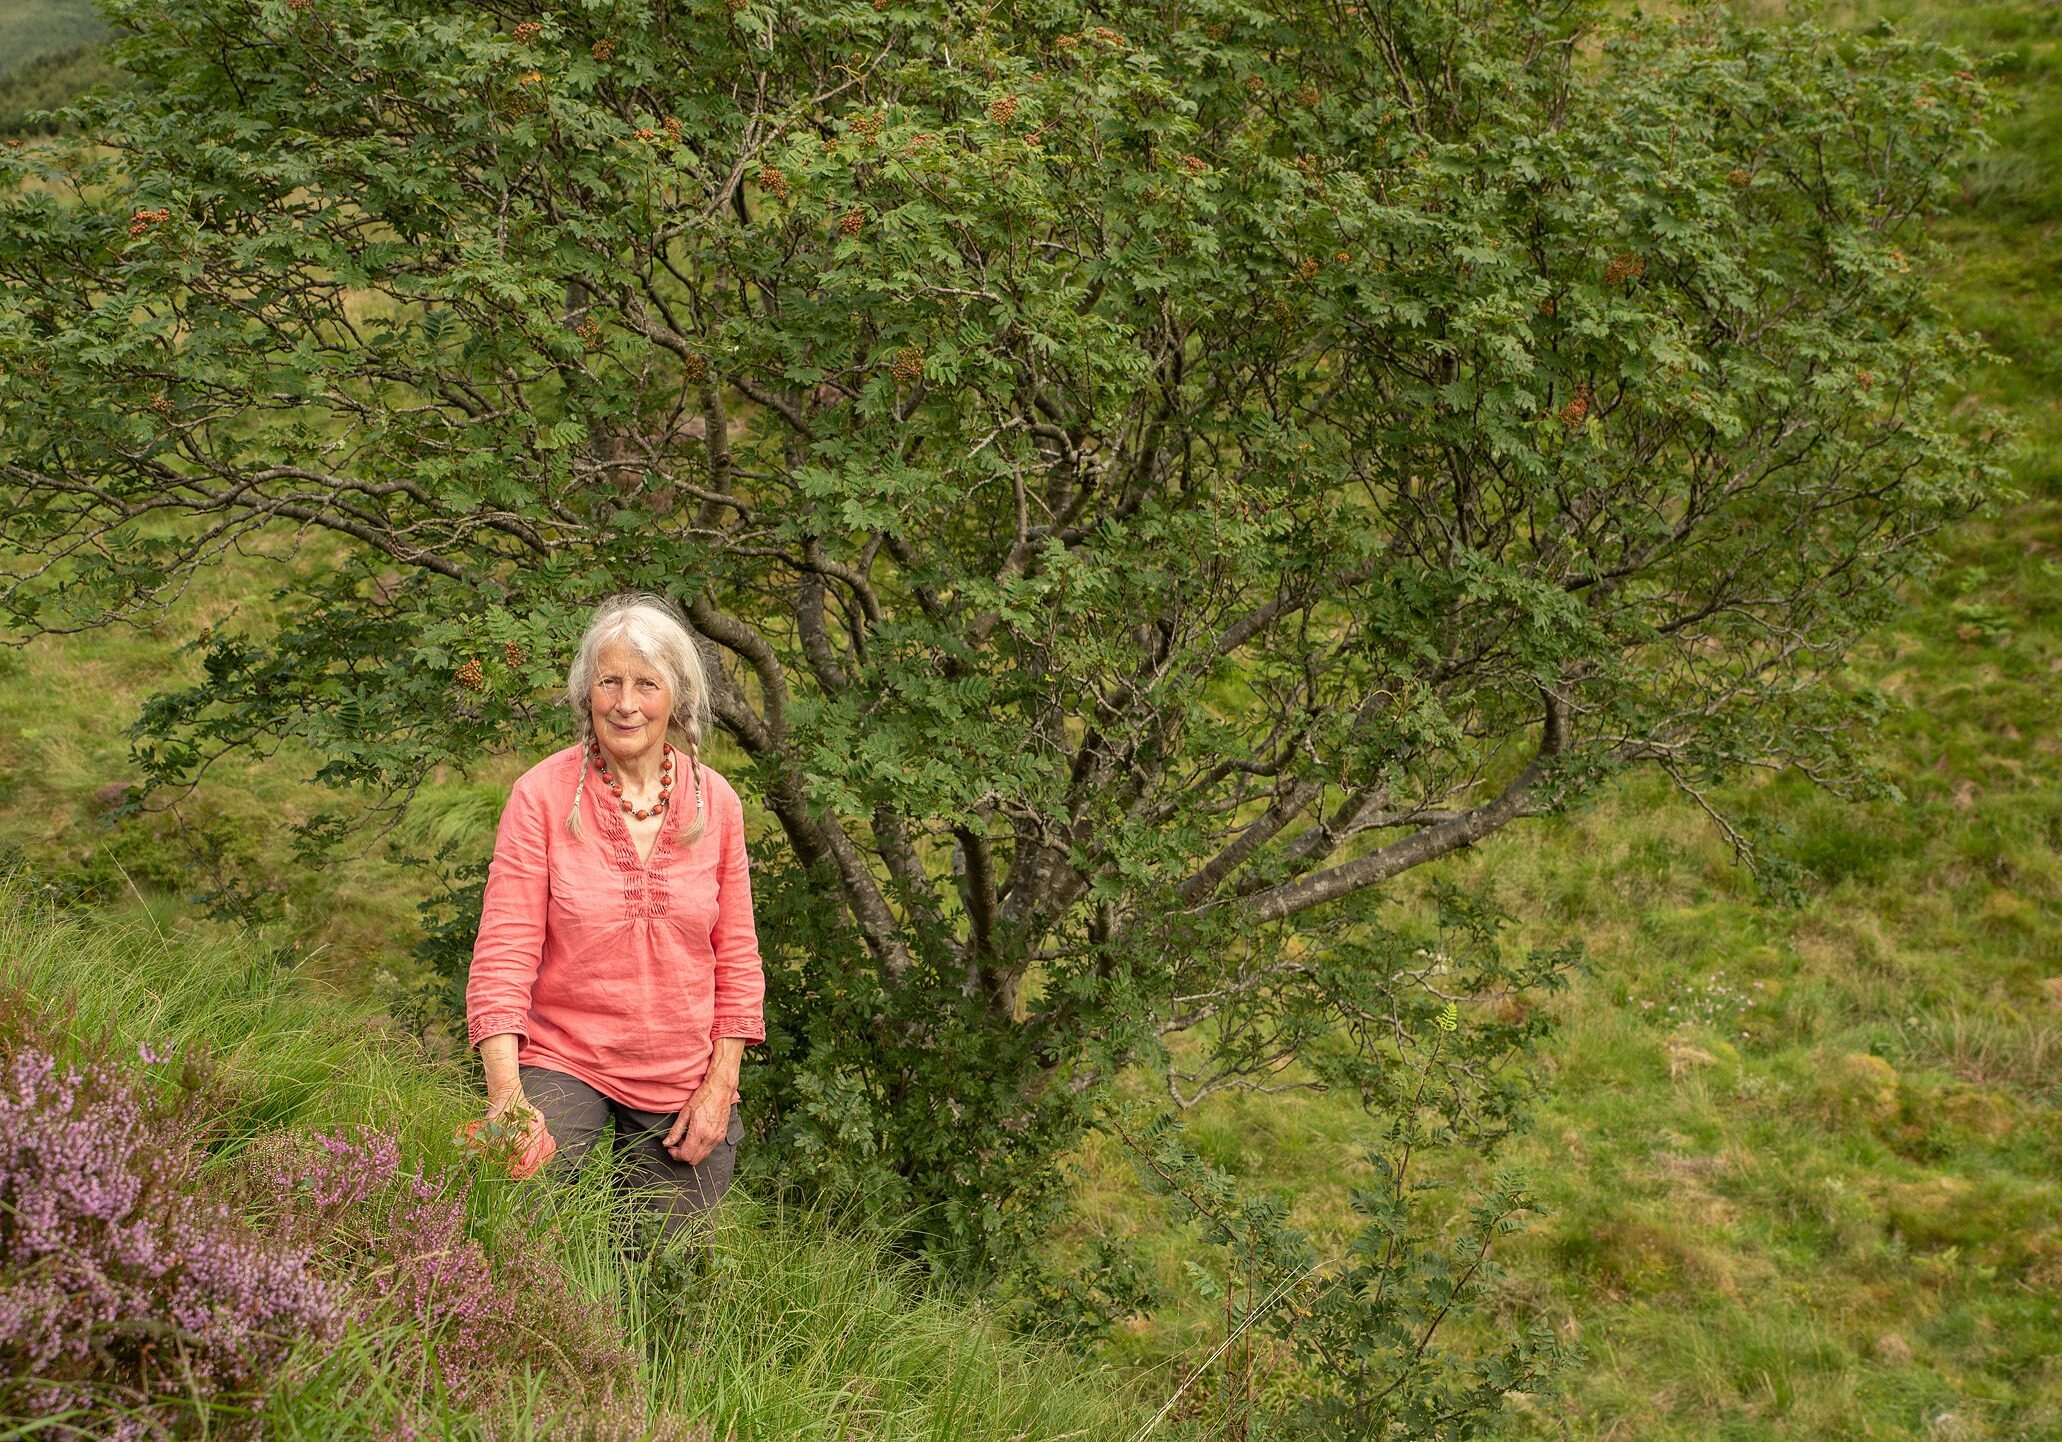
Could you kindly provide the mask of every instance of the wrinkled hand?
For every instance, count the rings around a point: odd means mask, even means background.
[[[726,1138],[730,1108],[726,1089],[704,1085],[690,1100],[675,1119],[663,1142],[666,1152],[676,1160],[697,1166]]]
[[[511,1176],[520,1180],[537,1172],[556,1153],[556,1144],[541,1116],[518,1087],[490,1101],[484,1118],[467,1124],[460,1132],[460,1140],[471,1149],[491,1151],[507,1159]]]

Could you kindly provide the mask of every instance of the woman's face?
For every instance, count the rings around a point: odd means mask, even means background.
[[[667,680],[657,668],[638,657],[620,640],[602,648],[589,698],[594,731],[608,752],[621,759],[635,759],[648,753],[656,755],[664,740],[673,697]]]

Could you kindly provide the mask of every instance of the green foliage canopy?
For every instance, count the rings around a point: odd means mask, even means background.
[[[781,1102],[798,1167],[865,1173],[930,1203],[958,1255],[1004,1253],[1054,1196],[1053,1161],[1114,1069],[1207,1022],[1203,1062],[1168,1074],[1179,1101],[1267,1076],[1292,1057],[1381,1107],[1388,1064],[1449,1001],[1549,981],[1566,959],[1439,946],[1380,923],[1385,883],[1647,764],[1693,788],[1739,764],[1797,764],[1833,786],[1856,775],[1843,739],[1868,699],[1833,682],[1843,652],[1931,562],[1930,536],[1998,489],[1987,438],[1940,407],[1972,345],[1936,313],[1919,228],[1977,131],[1984,92],[1956,56],[1894,35],[1745,30],[1715,11],[1617,21],[1575,0],[970,7],[944,0],[595,0],[533,15],[401,0],[112,0],[113,54],[133,84],[85,112],[83,138],[0,152],[0,541],[14,554],[0,603],[24,632],[143,615],[197,566],[266,526],[341,537],[345,563],[276,597],[276,626],[211,630],[202,686],[154,702],[137,745],[156,781],[189,780],[217,754],[294,735],[325,755],[324,780],[403,798],[435,767],[564,741],[541,698],[591,602],[629,585],[677,596],[715,661],[714,713],[780,828],[759,856]],[[1486,1013],[1450,1055],[1454,1107],[1492,1117],[1498,1092],[1474,1063],[1528,1035]],[[477,657],[485,689],[452,684]]]

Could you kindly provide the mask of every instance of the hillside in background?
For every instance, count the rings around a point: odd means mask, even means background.
[[[2062,1436],[2062,735],[2062,292],[2062,10],[2049,4],[1902,4],[1824,7],[1826,20],[1856,27],[1883,19],[1965,47],[1998,93],[1993,150],[1966,167],[1961,208],[1934,229],[1949,246],[1949,308],[2004,358],[1972,380],[1972,394],[2007,407],[2023,430],[2017,502],[1945,538],[1951,564],[1849,668],[1895,703],[1869,745],[1896,799],[1843,803],[1791,775],[1742,777],[1710,798],[1757,834],[1773,889],[1742,868],[1700,805],[1653,780],[1632,781],[1604,806],[1481,846],[1449,874],[1496,897],[1535,945],[1581,938],[1594,971],[1556,1001],[1550,1097],[1502,1160],[1536,1181],[1550,1214],[1512,1239],[1506,1321],[1545,1310],[1591,1354],[1565,1402],[1523,1401],[1495,1436],[1677,1442],[1699,1439],[2045,1439]],[[1370,1177],[1356,1150],[1366,1127],[1339,1101],[1299,1095],[1206,1104],[1198,1123],[1210,1156],[1294,1200],[1294,1217],[1323,1236],[1348,1232],[1347,1191]],[[1154,1252],[1164,1284],[1180,1290],[1194,1238],[1157,1223],[1113,1148],[1086,1158],[1093,1204],[1081,1236],[1130,1236]],[[1187,1321],[1129,1339],[1142,1360],[1213,1335],[1212,1305],[1191,1288]]]
[[[1782,888],[1760,885],[1694,801],[1650,781],[1629,782],[1604,806],[1482,845],[1451,873],[1495,896],[1537,945],[1582,938],[1596,964],[1554,1007],[1550,1097],[1502,1160],[1534,1179],[1551,1211],[1509,1242],[1506,1321],[1544,1311],[1591,1354],[1564,1404],[1516,1398],[1505,1439],[2043,1439],[2062,1435],[2062,779],[2062,248],[2062,9],[2020,3],[1834,6],[1829,19],[1859,25],[1883,17],[1967,47],[2001,96],[1994,151],[1969,165],[1961,209],[1937,230],[1951,246],[1950,303],[2008,362],[1971,380],[2025,428],[2018,502],[1948,538],[1952,564],[1852,666],[1896,703],[1870,745],[1897,799],[1843,803],[1790,776],[1742,777],[1712,798],[1750,823]],[[66,699],[89,690],[97,718],[132,716],[143,698],[192,674],[177,645],[232,611],[260,615],[280,564],[253,554],[186,594],[154,628],[47,640],[0,654],[0,850],[33,869],[54,899],[119,910],[145,895],[170,927],[174,898],[204,896],[265,923],[267,942],[298,947],[300,978],[405,1019],[421,1004],[408,952],[429,879],[367,855],[323,875],[297,867],[276,825],[334,804],[295,749],[218,764],[196,792],[153,816],[121,811],[126,745],[111,723],[82,725]],[[1213,1099],[1190,1118],[1209,1158],[1292,1200],[1294,1218],[1321,1237],[1342,1237],[1367,1123],[1342,1101],[1301,1094]],[[1219,1308],[1196,1280],[1209,1255],[1140,1192],[1119,1149],[1106,1141],[1083,1153],[1083,1217],[1065,1247],[1106,1239],[1138,1249],[1170,1299],[1160,1318],[1119,1335],[1108,1354],[1150,1386],[1216,1343]],[[448,841],[483,856],[516,758],[489,758],[426,789],[394,836],[420,854]],[[1235,1417],[1223,1376],[1196,1393],[1195,1421]],[[87,11],[5,4],[0,27]]]
[[[116,73],[95,55],[94,48],[106,35],[106,26],[89,0],[0,0],[0,136],[46,131],[50,126],[28,120],[33,113],[64,105],[85,88],[112,80]]]

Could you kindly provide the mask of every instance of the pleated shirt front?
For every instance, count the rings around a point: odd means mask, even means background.
[[[519,1063],[564,1071],[636,1110],[679,1111],[701,1086],[718,1036],[764,1041],[764,979],[753,916],[741,801],[725,777],[700,765],[708,824],[692,843],[679,840],[693,816],[693,781],[681,776],[648,859],[641,861],[616,799],[590,774],[581,803],[582,838],[573,838],[566,825],[586,757],[576,744],[545,758],[517,780],[501,815],[466,989],[470,1044],[499,1033],[520,1032]]]

